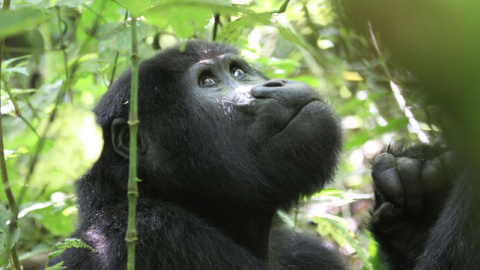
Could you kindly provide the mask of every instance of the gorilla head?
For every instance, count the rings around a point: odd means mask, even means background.
[[[240,57],[236,49],[226,45],[202,42],[189,42],[183,52],[176,48],[168,49],[141,63],[139,74],[139,143],[138,172],[140,180],[140,197],[159,198],[170,201],[191,201],[271,208],[286,207],[303,195],[307,195],[317,191],[330,179],[336,163],[340,145],[340,131],[336,117],[322,98],[306,84],[287,80],[269,80]],[[129,133],[126,121],[128,117],[130,89],[130,72],[126,71],[113,85],[99,103],[95,111],[104,132],[105,144],[101,158],[97,163],[109,181],[106,194],[124,199],[126,186]]]

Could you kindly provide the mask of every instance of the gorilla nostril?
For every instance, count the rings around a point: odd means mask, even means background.
[[[286,83],[286,81],[284,80],[271,80],[266,82],[262,85],[265,87],[281,87],[285,85]]]

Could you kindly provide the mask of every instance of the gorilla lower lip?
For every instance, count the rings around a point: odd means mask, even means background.
[[[292,122],[293,121],[297,118],[297,116],[310,107],[317,103],[321,103],[321,101],[316,99],[308,102],[299,109],[291,118],[286,124],[277,134],[282,132],[283,131],[288,128],[288,127]]]

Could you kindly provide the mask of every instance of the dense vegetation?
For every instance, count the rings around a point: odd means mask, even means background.
[[[326,94],[340,116],[345,130],[344,157],[334,186],[306,201],[293,213],[281,213],[283,218],[293,226],[320,231],[343,253],[353,269],[373,269],[377,263],[375,245],[364,229],[363,223],[372,195],[369,172],[369,159],[394,140],[429,142],[438,129],[420,97],[406,90],[419,88],[412,75],[389,62],[389,55],[378,40],[372,28],[371,35],[359,36],[345,23],[343,10],[334,1],[314,0],[281,1],[225,0],[205,0],[189,1],[167,0],[134,1],[124,0],[4,0],[0,17],[1,99],[3,154],[1,161],[3,194],[0,198],[0,265],[7,269],[10,261],[19,258],[25,269],[31,269],[31,264],[44,261],[49,253],[62,247],[51,248],[73,231],[76,213],[73,184],[95,161],[101,150],[102,138],[91,111],[98,100],[119,74],[131,65],[131,15],[138,18],[137,31],[140,59],[146,59],[165,47],[191,39],[215,40],[235,44],[255,67],[270,77],[304,81]],[[62,248],[81,244],[68,241]]]

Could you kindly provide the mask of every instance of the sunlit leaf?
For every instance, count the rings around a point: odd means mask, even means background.
[[[249,29],[255,26],[263,25],[267,25],[272,24],[270,20],[272,15],[270,14],[261,14],[249,13],[236,20],[230,22],[220,29],[217,40],[229,43],[232,43],[239,38],[242,34],[244,30]]]
[[[21,61],[21,64],[16,64],[16,66],[23,66],[27,63],[26,61],[22,61],[20,60],[25,60],[29,58],[31,56],[29,55],[25,55],[23,56],[15,57],[7,59],[3,61],[2,62],[2,69],[3,69],[7,68],[10,64],[16,62]]]
[[[345,71],[343,75],[344,79],[348,81],[362,81],[363,79],[360,75],[359,73],[350,71]]]
[[[57,6],[63,6],[74,7],[81,6],[81,5],[90,3],[94,1],[95,0],[59,0],[54,3],[56,7]],[[52,2],[51,4],[53,4]]]
[[[170,25],[178,36],[184,38],[193,37],[195,31],[202,29],[206,25],[208,24],[213,15],[211,7],[207,5],[204,6],[200,5],[160,5],[148,11],[145,15],[146,22],[147,22],[160,28],[163,28]]]
[[[10,67],[12,68],[7,68],[3,70],[8,74],[9,73],[17,73],[22,74],[26,76],[30,75],[29,74],[26,67]]]
[[[317,232],[324,236],[327,234],[333,238],[336,242],[343,246],[347,244],[351,246],[355,251],[359,257],[362,261],[366,269],[373,270],[372,266],[368,259],[368,256],[364,249],[359,245],[357,240],[354,238],[353,233],[348,230],[345,223],[345,220],[339,217],[331,215],[324,215],[322,216],[317,216],[312,218],[312,221],[317,224]]]
[[[92,252],[94,253],[98,253],[99,252],[95,249],[84,243],[81,239],[75,238],[67,238],[62,242],[58,242],[54,247],[53,251],[49,254],[48,258],[50,259],[55,257],[59,255],[69,248],[82,248],[87,249]]]
[[[50,14],[43,11],[27,8],[24,9],[8,11],[4,11],[0,13],[0,38],[17,34],[21,33],[31,27],[37,26],[50,18]]]
[[[135,16],[140,16],[149,8],[155,5],[155,4],[164,2],[165,1],[155,0],[136,1],[126,0],[117,0],[116,2],[122,6],[130,11]]]
[[[369,242],[368,246],[369,260],[374,270],[375,269],[386,269],[386,268],[378,251],[378,244],[374,239],[371,233],[367,232]]]
[[[68,106],[58,112],[55,120],[53,124],[49,129],[48,136],[51,140],[47,140],[55,143],[47,155],[39,161],[32,177],[32,182],[40,184],[48,184],[50,188],[59,187],[64,186],[67,180],[72,181],[80,177],[88,169],[98,157],[102,149],[103,142],[100,129],[95,122],[95,118],[92,112]]]
[[[76,216],[76,208],[73,207],[66,204],[49,204],[49,206],[38,209],[30,212],[33,217],[45,227],[48,231],[54,235],[63,237],[67,237],[73,232],[74,228],[74,224]],[[74,209],[72,212],[72,208]]]

